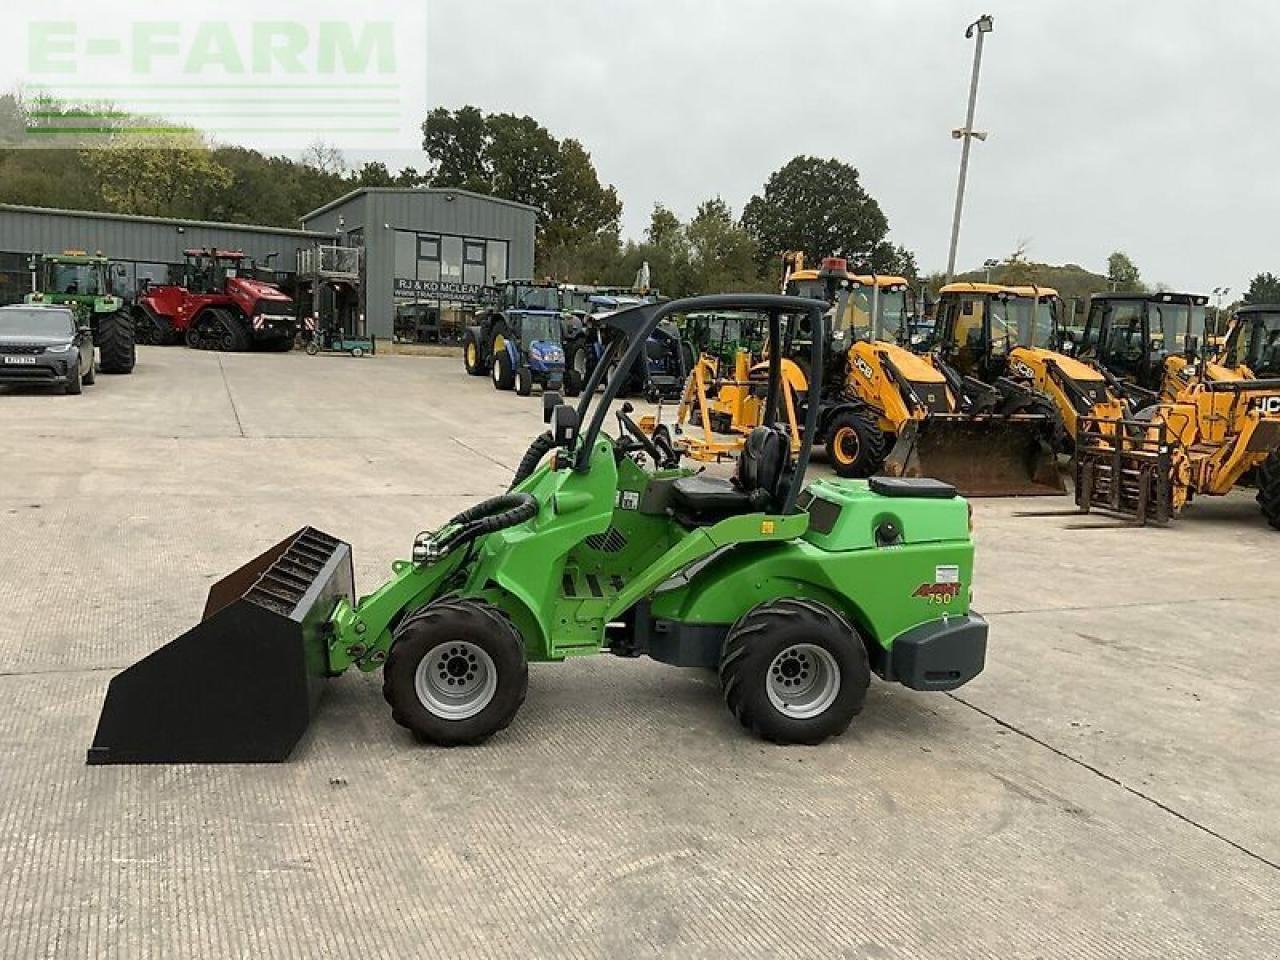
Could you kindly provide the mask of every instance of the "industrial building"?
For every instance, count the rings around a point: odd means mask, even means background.
[[[532,276],[536,211],[530,206],[453,189],[402,189],[360,188],[302,217],[302,229],[137,216],[0,204],[0,303],[18,302],[30,288],[29,258],[32,254],[80,250],[105,254],[125,269],[117,281],[119,294],[131,298],[144,283],[183,282],[183,250],[212,247],[241,250],[252,259],[259,273],[298,299],[301,316],[343,326],[349,333],[372,334],[381,338],[425,339],[455,330],[465,315],[490,298],[493,284],[511,276]]]

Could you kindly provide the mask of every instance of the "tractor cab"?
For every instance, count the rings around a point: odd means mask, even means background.
[[[1181,382],[1198,365],[1199,339],[1205,333],[1207,296],[1187,293],[1163,292],[1154,294],[1122,293],[1104,293],[1093,296],[1078,352],[1079,359],[1093,362],[1119,380],[1155,394],[1167,391],[1171,383],[1170,374],[1179,374]]]
[[[989,383],[1006,374],[1013,351],[1019,347],[1053,351],[1059,339],[1060,303],[1056,289],[1031,286],[1008,286],[984,283],[952,283],[941,289],[936,312],[936,346],[942,360],[962,375]]]
[[[857,341],[888,340],[903,342],[909,338],[910,290],[907,280],[901,276],[853,273],[848,270],[846,261],[835,257],[825,259],[820,269],[788,269],[784,286],[787,295],[819,299],[836,304],[838,287],[849,293],[830,318],[829,333],[834,346],[839,348]]]
[[[244,263],[247,258],[243,252],[210,248],[184,250],[184,286],[193,293],[200,294],[223,293],[227,280],[241,275],[244,270]]]
[[[1246,367],[1256,378],[1271,378],[1280,377],[1280,304],[1250,304],[1238,308],[1229,326],[1224,348],[1217,361],[1229,368]]]
[[[32,258],[33,292],[42,294],[52,301],[52,297],[101,297],[114,295],[111,262],[105,256],[90,256],[80,253],[67,253],[62,255],[55,255]]]

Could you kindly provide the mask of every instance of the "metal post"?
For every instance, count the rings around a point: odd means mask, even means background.
[[[953,220],[947,270],[948,283],[954,278],[960,225],[971,142],[973,138],[973,126],[982,52],[986,30],[977,29],[975,47],[965,127],[961,133],[962,145],[962,152]]]

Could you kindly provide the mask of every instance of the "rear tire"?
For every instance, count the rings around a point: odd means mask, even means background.
[[[96,382],[96,370],[93,364],[91,364],[89,370],[84,373],[83,382],[86,386],[94,385]]]
[[[317,356],[320,352],[320,347],[314,340],[307,343],[305,349],[306,354],[310,356]]]
[[[1256,471],[1258,491],[1256,497],[1262,512],[1271,526],[1280,531],[1280,451],[1273,451]]]
[[[406,618],[398,627],[384,668],[383,691],[396,723],[410,730],[419,741],[448,747],[478,743],[508,726],[527,696],[528,670],[522,639],[507,615],[491,604],[477,599],[449,599],[431,603]]]
[[[564,373],[564,396],[571,398],[578,397],[581,393],[583,384],[577,371],[571,368],[567,367]]]
[[[762,738],[781,744],[815,744],[844,732],[862,708],[871,676],[866,650],[859,635],[838,613],[818,602],[794,598],[785,598],[757,605],[735,623],[724,642],[719,669],[720,686],[728,707],[743,726]]]
[[[132,318],[123,312],[117,312],[99,317],[97,324],[97,336],[100,360],[99,367],[104,374],[131,374],[136,362],[135,326]]]
[[[510,356],[504,348],[502,351],[495,354],[492,361],[492,380],[495,388],[504,391],[512,389],[515,381],[515,373]]]
[[[516,391],[519,396],[530,396],[532,392],[532,375],[530,369],[526,366],[521,366],[516,373]]]
[[[838,414],[831,422],[826,432],[826,445],[830,461],[837,475],[843,478],[866,478],[878,471],[883,464],[887,451],[887,440],[875,417],[868,411],[855,409]]]

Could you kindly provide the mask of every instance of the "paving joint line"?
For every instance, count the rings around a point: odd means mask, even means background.
[[[220,353],[217,357],[217,361],[224,386],[236,423],[241,438],[245,438],[246,436],[234,398],[232,394]]]
[[[1114,785],[1184,823],[1227,845],[1275,871],[1280,872],[1280,864],[1211,828],[1137,788],[1133,787],[1111,774],[1059,748],[985,709],[951,692],[945,694],[956,702],[987,718],[1003,728],[1090,772],[1099,778]]]
[[[455,436],[450,438],[456,443],[465,449],[479,456],[504,469],[514,471],[515,468],[493,457],[483,450],[477,449],[459,438]]]
[[[988,611],[984,610],[982,615],[988,619],[993,617],[1028,614],[1110,610],[1220,602],[1246,602],[1259,600],[1256,594],[1241,596],[1219,596],[1192,598],[1179,600],[1138,601],[1109,604],[1095,604]]]

